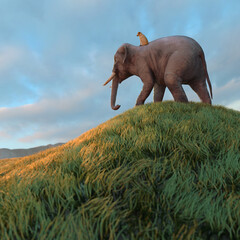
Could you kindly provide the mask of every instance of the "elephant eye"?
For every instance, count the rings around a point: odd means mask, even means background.
[[[114,71],[117,75],[118,73],[118,69],[116,65],[114,65],[113,69],[113,73]]]

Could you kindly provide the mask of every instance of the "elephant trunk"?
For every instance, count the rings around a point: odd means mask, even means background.
[[[112,86],[111,99],[111,108],[114,110],[118,110],[120,107],[120,105],[117,105],[115,106],[116,99],[118,87],[119,82],[118,84],[118,78],[116,77],[115,76],[112,82]]]

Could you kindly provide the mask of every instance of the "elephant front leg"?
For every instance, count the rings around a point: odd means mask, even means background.
[[[156,83],[155,82],[154,89],[154,102],[161,102],[163,98],[166,87],[165,85],[160,85]]]
[[[149,83],[144,83],[143,88],[136,102],[136,106],[141,105],[143,105],[145,101],[150,94],[153,88],[154,84],[153,82]]]

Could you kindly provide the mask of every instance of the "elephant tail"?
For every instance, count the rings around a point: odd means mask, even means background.
[[[202,51],[201,50],[200,57],[201,58],[204,69],[208,84],[210,91],[211,99],[213,99],[212,92],[212,87],[209,77],[207,69],[207,67],[205,59],[204,52]]]

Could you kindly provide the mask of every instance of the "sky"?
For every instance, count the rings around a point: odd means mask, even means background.
[[[135,36],[139,31],[145,34],[149,41],[165,36],[178,35],[185,35],[193,38],[198,41],[204,50],[209,74],[213,89],[213,105],[220,105],[240,111],[240,0],[225,1],[221,0],[148,0],[50,0],[33,1],[29,0],[0,0],[0,148],[26,148],[60,142],[66,142],[79,136],[86,131],[133,107],[142,88],[142,81],[136,77],[132,77],[123,82],[119,87],[116,104],[120,104],[121,108],[117,111],[112,110],[110,106],[111,89],[103,84],[111,74],[113,63],[113,57],[117,49],[124,43],[139,45],[139,38]],[[184,87],[189,100],[199,102],[198,96],[187,86]],[[163,100],[173,100],[172,96],[167,89]],[[153,102],[152,93],[145,102]]]

